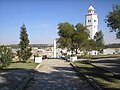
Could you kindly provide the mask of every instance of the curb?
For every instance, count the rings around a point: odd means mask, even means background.
[[[39,68],[41,64],[38,64],[34,70],[38,70],[38,68]]]
[[[96,90],[103,90],[101,87],[96,84],[92,78],[90,78],[90,76],[83,74],[82,75],[83,70],[81,68],[80,70],[82,71],[79,71],[77,67],[72,63],[69,64],[74,68],[75,72],[76,71],[85,78],[92,87]]]

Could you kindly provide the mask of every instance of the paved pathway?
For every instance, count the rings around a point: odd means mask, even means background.
[[[34,80],[31,80],[25,89],[26,90],[95,90],[87,83],[88,82],[84,80],[80,77],[78,77],[76,73],[73,69],[69,64],[70,63],[63,60],[57,59],[50,59],[42,63],[39,69],[38,68],[38,72],[35,72]]]
[[[19,85],[22,81],[22,80],[28,76],[31,71],[30,70],[20,69],[3,69],[1,70],[0,68],[0,90],[15,90]]]

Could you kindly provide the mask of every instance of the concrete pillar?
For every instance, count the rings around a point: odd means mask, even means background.
[[[54,44],[53,53],[53,57],[56,58],[56,40],[54,40]]]

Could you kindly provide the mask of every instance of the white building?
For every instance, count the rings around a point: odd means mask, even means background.
[[[95,35],[97,31],[98,33],[98,15],[94,13],[94,9],[95,10],[91,4],[88,10],[88,14],[86,15],[85,16],[85,25],[90,32],[90,39],[94,39],[94,35]]]
[[[108,48],[103,50],[103,54],[107,55],[110,54],[119,54],[120,52],[120,48]]]

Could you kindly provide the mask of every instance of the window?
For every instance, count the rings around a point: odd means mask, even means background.
[[[91,20],[88,20],[88,22],[91,22]]]
[[[91,13],[91,11],[88,12]]]
[[[96,22],[96,20],[93,21]]]
[[[94,27],[95,29],[95,26]]]

